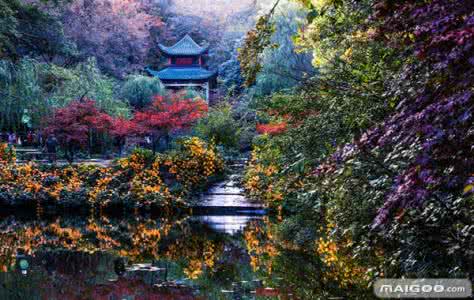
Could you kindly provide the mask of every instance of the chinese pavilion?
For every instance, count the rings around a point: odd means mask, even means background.
[[[175,89],[179,89],[188,87],[192,87],[204,90],[206,95],[206,101],[209,102],[210,90],[215,87],[217,74],[209,70],[205,67],[203,56],[208,52],[208,47],[202,47],[195,42],[189,35],[187,35],[174,45],[169,47],[159,44],[159,47],[164,56],[168,58],[168,65],[160,71],[152,70],[148,68],[146,70],[151,76],[155,76],[159,78],[167,88]]]

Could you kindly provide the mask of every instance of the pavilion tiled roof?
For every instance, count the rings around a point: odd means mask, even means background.
[[[160,71],[158,71],[147,69],[150,75],[157,77],[161,80],[206,80],[216,75],[216,72],[213,72],[201,67],[168,67]]]
[[[197,55],[201,55],[207,51],[208,47],[202,47],[197,44],[189,35],[186,35],[178,42],[174,45],[169,47],[159,44],[161,51],[168,55],[173,56]]]

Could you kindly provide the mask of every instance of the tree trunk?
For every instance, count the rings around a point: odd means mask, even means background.
[[[155,134],[152,134],[151,139],[152,144],[152,148],[153,154],[156,154],[156,150],[157,138]]]
[[[89,129],[89,141],[88,145],[89,151],[89,158],[93,157],[92,156],[92,143],[93,141],[92,132],[93,134],[92,129]]]
[[[119,152],[119,157],[122,157],[123,151],[125,144],[125,140],[123,138],[119,138],[118,142]]]
[[[169,133],[165,133],[164,138],[165,136],[165,147],[167,151],[169,148],[170,141],[170,137]]]
[[[73,150],[74,146],[72,144],[68,144],[67,148],[66,149],[66,158],[71,165],[73,163],[74,155],[74,148]]]

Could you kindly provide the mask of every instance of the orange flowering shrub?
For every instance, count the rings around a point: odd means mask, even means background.
[[[15,148],[11,148],[5,143],[0,143],[0,163],[11,163],[15,162],[16,158]]]
[[[154,204],[158,204],[165,207],[175,204],[183,204],[180,198],[172,196],[163,180],[163,175],[160,169],[161,165],[160,158],[153,156],[150,152],[139,150],[133,153],[129,157],[118,161],[118,167],[113,177],[118,179],[125,178],[128,189],[122,199],[129,199],[139,206],[148,206]],[[123,183],[124,179],[118,181]]]
[[[269,206],[278,207],[283,199],[282,184],[282,180],[276,177],[279,167],[274,163],[266,164],[259,162],[258,155],[258,149],[256,146],[252,152],[251,160],[244,177],[244,187],[249,197],[255,199],[262,201]]]
[[[209,177],[216,175],[223,170],[223,161],[213,145],[207,145],[196,137],[183,141],[182,149],[172,153],[155,156],[150,152],[143,150],[137,150],[128,157],[120,160],[110,167],[92,166],[81,165],[77,166],[53,167],[43,166],[32,163],[20,165],[11,162],[0,164],[0,204],[13,205],[38,205],[45,202],[55,205],[75,207],[81,205],[88,205],[101,208],[112,205],[122,205],[130,207],[144,207],[155,206],[167,208],[186,205],[181,198],[196,186],[206,183]],[[178,193],[172,193],[167,184],[172,184],[178,182],[186,188]],[[165,184],[165,178],[174,177]]]
[[[188,191],[195,187],[206,183],[209,177],[222,173],[224,169],[224,161],[217,151],[214,144],[207,145],[204,141],[196,137],[194,137],[181,142],[182,149],[180,151],[172,153],[166,157],[162,157],[163,164],[168,167],[168,171],[172,174],[179,183],[183,185],[184,191]]]
[[[66,191],[73,191],[77,190],[79,185],[77,176],[71,174],[72,167],[66,167],[61,169],[47,170],[40,169],[38,165],[31,163],[20,165],[11,163],[0,165],[0,203],[7,204],[27,205],[30,200],[35,203],[40,200],[59,200],[61,192]],[[82,186],[82,179],[80,181]]]

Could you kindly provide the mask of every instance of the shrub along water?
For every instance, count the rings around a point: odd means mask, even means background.
[[[301,1],[308,9],[309,24],[295,41],[303,48],[315,53],[313,64],[320,69],[318,74],[293,93],[279,93],[260,101],[258,113],[266,117],[267,124],[259,125],[261,136],[254,141],[254,152],[244,180],[246,191],[252,197],[262,199],[271,207],[286,212],[287,216],[275,230],[279,247],[314,255],[328,271],[327,276],[335,276],[341,283],[349,277],[356,286],[365,286],[378,277],[433,277],[472,278],[472,252],[473,172],[473,118],[474,98],[472,89],[473,75],[472,41],[474,21],[472,1],[407,1],[366,0],[362,1]],[[250,39],[245,47],[251,47],[256,43]],[[367,275],[359,278],[360,271]]]
[[[6,155],[7,150],[2,150],[0,165],[0,204],[8,206],[23,206],[32,208],[49,206],[56,207],[87,207],[102,208],[116,206],[122,206],[128,208],[148,208],[159,207],[167,209],[185,207],[188,203],[187,199],[195,190],[204,186],[216,176],[223,172],[223,160],[212,144],[207,144],[197,138],[189,138],[183,140],[179,149],[169,153],[155,155],[149,150],[136,149],[129,157],[117,160],[111,167],[105,167],[90,165],[68,165],[63,167],[30,163],[22,165],[17,164]],[[2,144],[0,149],[7,149]]]

